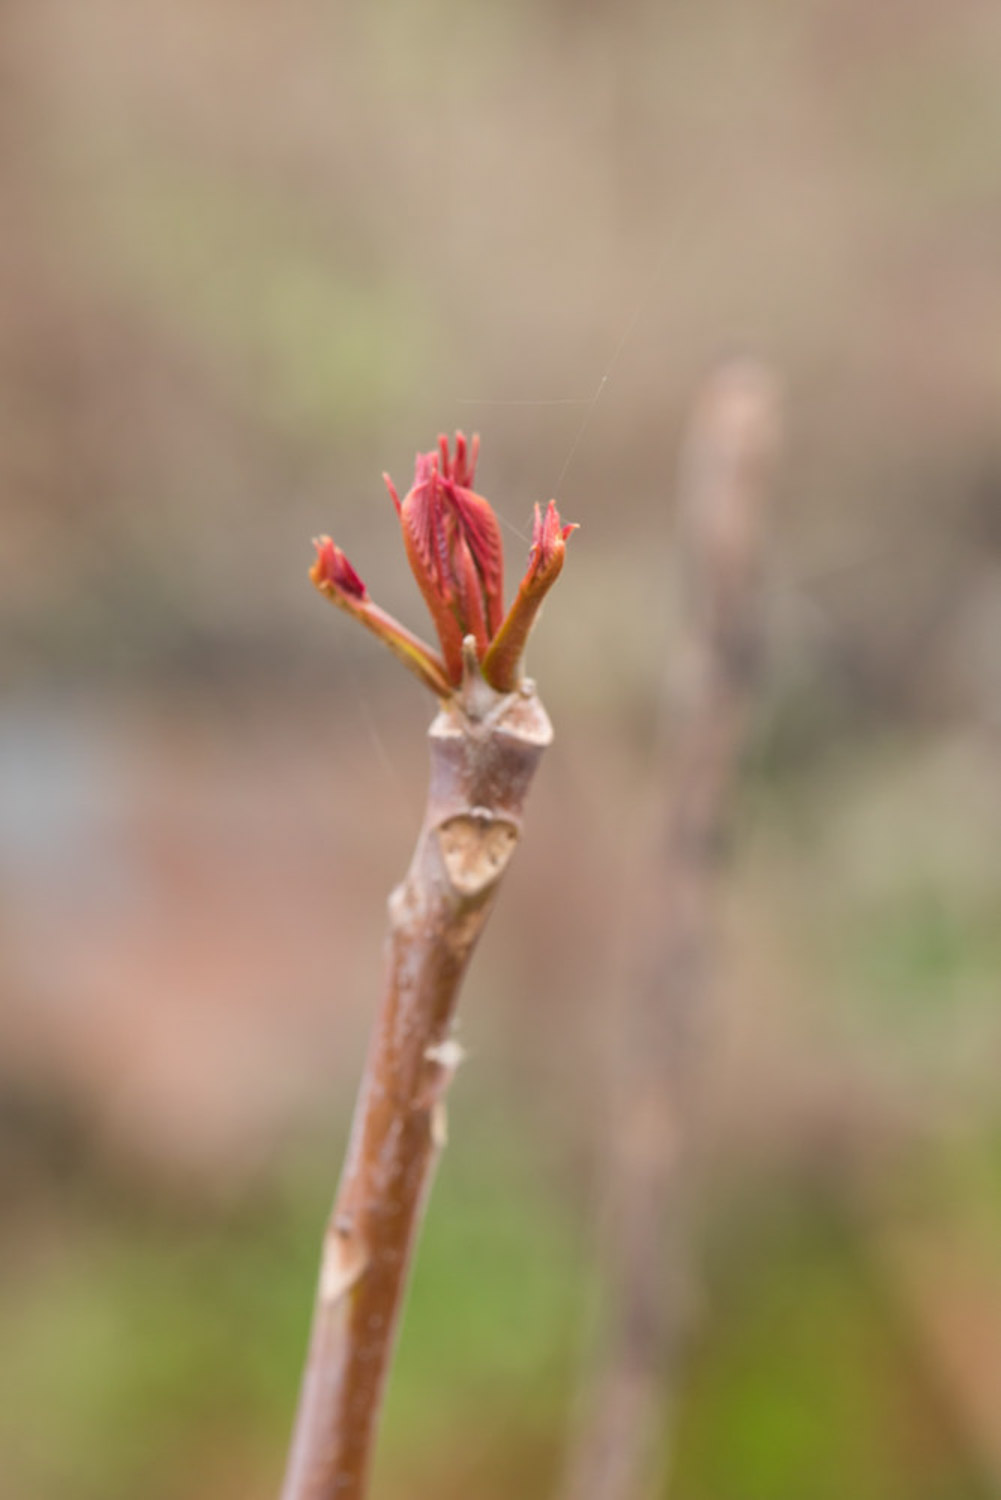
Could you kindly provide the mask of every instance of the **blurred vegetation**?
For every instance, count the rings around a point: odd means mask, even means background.
[[[225,1207],[73,1176],[55,1209],[21,1201],[20,1228],[4,1249],[7,1273],[0,1296],[7,1380],[1,1424],[8,1494],[104,1500],[130,1496],[267,1496],[277,1482],[298,1374],[329,1182],[328,1164],[311,1155],[294,1172]],[[688,1500],[791,1500],[803,1494],[974,1500],[996,1493],[971,1450],[949,1394],[919,1346],[858,1202],[823,1172],[785,1175],[760,1167],[737,1181],[718,1182],[706,1203],[699,1243],[701,1307],[690,1377],[680,1402],[674,1492]],[[379,1469],[379,1493],[542,1497],[554,1481],[581,1315],[593,1291],[583,1277],[579,1225],[556,1186],[557,1176],[497,1098],[477,1117],[467,1096],[437,1190],[406,1314]],[[910,1214],[977,1202],[992,1214],[995,1243],[1001,1226],[1001,1133],[989,1149],[968,1145],[911,1167],[907,1190]],[[16,1282],[8,1272],[25,1256]]]
[[[503,516],[515,572],[533,502],[553,494],[582,529],[531,656],[559,734],[532,805],[532,830],[470,981],[471,1091],[459,1076],[450,1142],[421,1247],[388,1409],[378,1489],[388,1500],[549,1494],[569,1416],[570,1374],[593,1295],[587,1268],[594,1087],[624,886],[649,803],[649,750],[683,584],[666,567],[677,438],[695,382],[720,349],[750,345],[774,362],[787,384],[789,440],[765,582],[767,676],[733,840],[699,1200],[699,1312],[674,1445],[677,1500],[967,1500],[1001,1492],[996,1416],[981,1415],[1001,1382],[1001,1117],[999,1111],[1001,580],[1000,8],[983,0],[711,0],[705,4],[407,6],[265,0],[11,0],[0,9],[0,1243],[0,1492],[5,1500],[253,1500],[275,1494],[300,1369],[319,1242],[377,970],[383,897],[406,857],[419,806],[424,701],[304,586],[310,534],[333,530],[380,601],[416,626],[421,618],[379,472],[405,484],[413,452],[450,424],[483,430],[482,486]]]

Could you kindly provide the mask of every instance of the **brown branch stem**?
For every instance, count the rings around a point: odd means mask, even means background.
[[[373,1445],[410,1262],[435,1161],[444,1140],[444,1096],[461,1054],[451,1032],[460,984],[521,831],[523,803],[542,752],[551,739],[550,723],[530,683],[505,696],[490,690],[467,651],[464,687],[444,702],[429,731],[431,771],[426,813],[409,872],[390,898],[384,991],[356,1108],[343,1174],[325,1236],[311,1337],[282,1500],[360,1500],[366,1493]]]
[[[681,477],[682,565],[688,600],[683,700],[675,719],[674,746],[656,853],[645,863],[630,914],[630,958],[617,1015],[618,1032],[607,1049],[610,1113],[603,1154],[602,1313],[564,1483],[565,1500],[643,1500],[662,1489],[665,1416],[688,1311],[684,1248],[685,1166],[701,1061],[706,992],[712,963],[714,906],[732,787],[744,736],[755,662],[754,600],[767,476],[776,436],[776,397],[767,371],[744,361],[723,367],[708,384],[691,425]]]

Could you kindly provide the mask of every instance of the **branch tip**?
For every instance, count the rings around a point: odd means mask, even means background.
[[[535,506],[529,564],[511,609],[504,613],[503,546],[499,521],[490,503],[473,489],[479,452],[479,438],[456,431],[453,444],[445,434],[439,434],[436,450],[417,454],[413,484],[402,499],[388,472],[382,476],[398,516],[410,566],[431,615],[441,648],[441,656],[371,603],[365,584],[341,550],[326,535],[316,540],[317,557],[309,574],[316,588],[379,635],[434,692],[445,698],[455,693],[475,702],[474,680],[481,675],[495,692],[508,693],[517,688],[525,643],[542,601],[562,568],[566,542],[576,525],[562,523],[555,502]]]

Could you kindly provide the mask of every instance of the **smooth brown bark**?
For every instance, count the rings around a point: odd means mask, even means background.
[[[408,874],[391,896],[384,992],[356,1108],[345,1166],[325,1238],[310,1346],[282,1500],[360,1500],[366,1493],[374,1439],[412,1252],[435,1161],[444,1140],[444,1095],[462,1053],[450,1035],[460,983],[520,834],[524,801],[540,757],[551,738],[550,723],[530,683],[503,697],[489,689],[469,655],[464,687],[444,703],[429,732],[431,769],[426,815]]]
[[[776,396],[768,373],[748,361],[722,367],[703,394],[690,430],[681,480],[681,559],[688,614],[681,702],[674,706],[673,753],[665,753],[670,785],[659,819],[660,837],[633,895],[629,960],[608,1057],[610,1108],[603,1163],[602,1314],[564,1484],[565,1500],[642,1500],[662,1490],[667,1407],[688,1312],[684,1243],[684,1165],[699,1071],[707,983],[712,961],[714,904],[734,777],[743,741],[755,660],[754,600],[766,481],[776,437]]]

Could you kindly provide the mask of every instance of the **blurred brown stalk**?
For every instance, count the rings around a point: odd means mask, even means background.
[[[599,1330],[564,1484],[566,1500],[638,1500],[654,1492],[664,1464],[664,1428],[686,1316],[683,1268],[684,1165],[697,1084],[707,984],[713,956],[713,913],[732,787],[744,738],[756,658],[754,603],[767,485],[778,434],[777,395],[769,372],[750,361],[734,361],[717,370],[698,402],[686,444],[680,484],[683,571],[688,613],[679,729],[673,756],[666,751],[671,780],[658,854],[647,862],[635,893],[629,949],[632,955],[608,1069],[612,1111],[605,1134]]]

